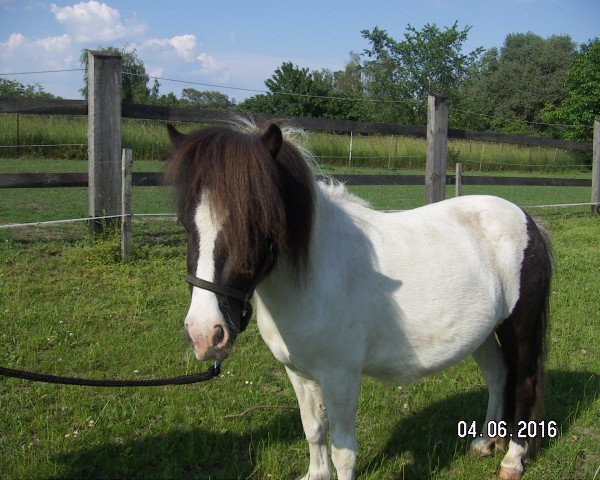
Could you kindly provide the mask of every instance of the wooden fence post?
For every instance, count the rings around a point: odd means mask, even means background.
[[[428,97],[427,140],[426,175],[425,174],[426,197],[426,203],[428,204],[443,200],[445,197],[446,175],[448,152],[447,146],[448,128],[448,97],[431,94]]]
[[[463,172],[462,163],[458,162],[456,163],[455,178],[455,196],[458,196],[457,197],[462,195],[462,174]]]
[[[592,213],[597,215],[600,214],[600,118],[595,118],[594,122],[593,139],[593,153],[592,176],[592,189],[591,202],[592,204],[591,209]]]
[[[20,144],[21,144],[20,139],[20,116],[17,112],[16,117],[16,144],[17,146],[16,151],[17,157],[20,157],[21,153]]]
[[[351,166],[352,162],[352,158],[353,142],[353,133],[351,130],[350,134],[349,151],[349,155],[348,166]]]
[[[88,51],[88,183],[89,217],[95,217],[119,214],[120,207],[121,145],[121,82],[122,56],[95,51]],[[90,225],[94,233],[102,231],[104,225],[118,225],[116,218],[108,221],[92,220]]]
[[[131,200],[132,190],[132,149],[122,149],[122,177],[121,188],[122,192],[121,197],[121,250],[123,262],[129,262],[132,248],[132,232],[131,228],[132,222],[132,204]]]

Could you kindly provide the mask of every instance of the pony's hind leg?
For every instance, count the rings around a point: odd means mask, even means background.
[[[500,437],[490,437],[487,432],[494,431],[498,432],[498,428],[488,428],[489,422],[495,422],[496,426],[503,419],[504,401],[504,394],[507,376],[507,370],[501,348],[496,339],[495,333],[493,331],[486,339],[482,345],[472,354],[481,371],[488,389],[489,396],[486,417],[485,421],[482,427],[481,436],[473,440],[471,444],[470,450],[473,455],[480,456],[486,456],[491,454],[494,447],[499,448],[504,448],[505,444],[505,440]]]
[[[537,430],[535,436],[520,436],[523,430],[522,426],[541,421],[544,388],[545,358],[545,340],[548,323],[548,307],[552,266],[552,256],[547,232],[527,215],[527,223],[529,239],[521,268],[520,285],[520,296],[509,318],[496,329],[508,369],[508,377],[505,395],[505,419],[510,426],[510,439],[507,452],[502,461],[498,475],[500,479],[517,480],[522,476],[525,461],[537,452],[541,439]]]
[[[308,473],[303,478],[303,480],[329,480],[331,477],[331,469],[327,447],[327,436],[328,424],[324,400],[321,389],[317,383],[299,375],[292,370],[286,367],[286,371],[295,391],[300,409],[301,418],[306,438],[309,444],[310,460]]]
[[[521,437],[521,425],[530,421],[538,422],[541,418],[541,412],[543,377],[543,361],[540,340],[540,333],[536,333],[522,315],[522,311],[518,307],[516,314],[512,316],[498,328],[498,333],[509,369],[509,377],[505,401],[506,414],[505,419],[509,427],[510,440],[508,446],[508,451],[502,460],[498,478],[508,480],[517,480],[521,478],[524,468],[524,463],[536,452],[539,442],[539,438],[533,437]]]

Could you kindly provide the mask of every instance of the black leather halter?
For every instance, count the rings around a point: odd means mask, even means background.
[[[275,254],[273,245],[270,245],[269,250],[258,271],[254,279],[246,291],[240,290],[201,279],[189,273],[186,277],[186,281],[191,285],[223,296],[241,301],[243,306],[242,311],[242,315],[240,321],[240,333],[245,330],[252,316],[252,306],[251,301],[254,291],[259,283],[266,277],[267,273],[272,266],[275,260]]]

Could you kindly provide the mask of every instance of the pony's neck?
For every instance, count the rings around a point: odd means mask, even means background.
[[[371,265],[373,247],[363,228],[367,224],[370,213],[368,203],[349,193],[343,185],[338,183],[324,183],[320,182],[316,184],[313,222],[310,240],[307,271],[305,275],[299,276],[294,274],[292,263],[286,257],[285,252],[280,253],[276,267],[262,284],[256,290],[257,295],[268,303],[268,299],[277,299],[278,304],[287,300],[293,303],[298,299],[290,293],[308,290],[317,293],[320,288],[329,288],[331,283],[342,282],[350,276],[355,274],[359,265],[366,269]]]

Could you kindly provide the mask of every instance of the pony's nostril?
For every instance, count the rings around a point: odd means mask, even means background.
[[[219,325],[215,326],[214,342],[214,346],[220,346],[224,339],[225,335],[225,333],[223,327]]]

